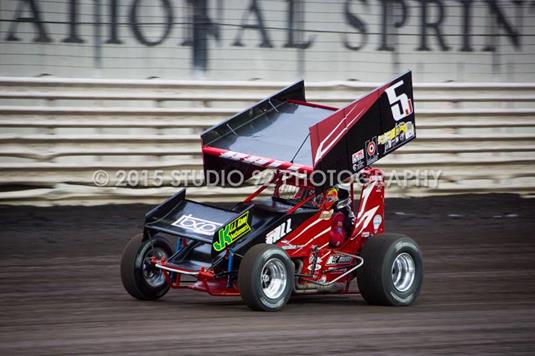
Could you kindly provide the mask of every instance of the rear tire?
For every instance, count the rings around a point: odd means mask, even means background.
[[[126,291],[135,298],[142,300],[154,300],[158,299],[167,293],[169,286],[165,279],[162,271],[149,263],[152,256],[159,258],[163,257],[168,258],[173,252],[173,250],[165,238],[157,237],[143,241],[143,235],[140,234],[135,236],[128,242],[123,251],[121,261],[121,280]]]
[[[294,265],[284,250],[276,246],[267,244],[258,244],[249,249],[241,262],[238,275],[238,280],[241,298],[246,305],[253,310],[262,311],[278,311],[288,302],[294,287]]]
[[[423,278],[423,264],[420,250],[416,242],[406,235],[398,234],[385,234],[370,238],[362,249],[361,256],[364,260],[364,265],[357,272],[357,281],[361,295],[368,304],[405,306],[413,304],[419,294]]]

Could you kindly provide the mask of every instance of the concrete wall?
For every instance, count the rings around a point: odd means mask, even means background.
[[[289,81],[301,77],[315,81],[342,80],[382,81],[405,69],[413,69],[416,82],[434,82],[455,81],[518,82],[535,80],[535,0],[348,0],[130,0],[3,0],[0,4],[0,76],[39,76],[142,79],[154,77],[169,79],[249,80],[253,79]]]
[[[203,182],[200,133],[253,103],[281,89],[289,83],[271,82],[135,80],[27,78],[0,77],[0,204],[57,204],[156,203],[175,193],[179,186],[187,188],[189,197],[203,200],[236,201],[255,189],[256,178],[239,188],[200,187]],[[466,83],[416,83],[414,100],[418,132],[416,140],[379,161],[376,166],[384,170],[387,184],[386,196],[414,196],[440,194],[505,192],[535,195],[535,83],[474,84]],[[339,108],[379,85],[352,82],[308,82],[306,87],[307,99]]]

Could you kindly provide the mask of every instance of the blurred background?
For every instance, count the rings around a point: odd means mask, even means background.
[[[201,165],[199,132],[294,81],[305,78],[308,100],[341,107],[405,70],[413,70],[419,139],[378,163],[390,177],[403,179],[405,186],[396,185],[387,191],[388,196],[405,196],[483,192],[511,192],[529,194],[535,189],[533,152],[535,148],[535,1],[483,0],[154,0],[2,0],[0,7],[0,166],[0,203],[83,204],[114,202],[157,202],[199,175]],[[251,188],[216,190],[223,200],[237,200]],[[188,193],[200,199],[210,198],[212,192],[196,186]],[[105,170],[109,180],[97,187],[93,180],[96,170]],[[173,172],[186,175],[174,180]]]
[[[333,0],[328,1],[304,0],[77,0],[65,1],[34,0],[30,1],[4,0],[1,7],[2,50],[1,75],[29,77],[46,76],[84,78],[168,79],[249,80],[290,81],[302,78],[312,81],[347,80],[381,82],[408,68],[414,70],[416,82],[529,82],[534,80],[535,28],[535,2],[502,0]]]

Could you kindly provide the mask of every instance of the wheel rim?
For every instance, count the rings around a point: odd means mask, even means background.
[[[265,263],[262,269],[261,277],[261,284],[264,295],[271,299],[278,299],[283,293],[286,287],[287,281],[287,275],[286,268],[284,264],[281,260],[273,258]]]
[[[154,266],[151,262],[151,257],[155,257],[160,260],[163,257],[168,258],[167,253],[162,249],[158,247],[154,247],[149,249],[144,256],[143,261],[142,269],[143,277],[146,283],[151,287],[156,288],[162,286],[165,282],[165,278],[163,272],[158,268]]]
[[[415,276],[415,264],[413,259],[411,255],[407,253],[400,253],[395,259],[392,265],[392,279],[394,287],[400,292],[404,292],[410,289],[413,284]]]

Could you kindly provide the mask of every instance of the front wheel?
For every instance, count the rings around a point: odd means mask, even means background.
[[[121,280],[126,291],[135,298],[143,300],[155,300],[166,294],[169,289],[169,286],[162,271],[151,264],[150,260],[153,256],[160,260],[163,257],[167,259],[171,255],[173,251],[166,239],[159,237],[144,240],[141,234],[133,237],[128,243],[123,251],[121,262]]]
[[[258,244],[249,249],[245,255],[240,265],[238,276],[238,280],[241,298],[245,304],[253,310],[264,311],[278,311],[286,304],[290,297],[293,290],[294,272],[294,265],[284,250],[274,245],[262,244]]]
[[[413,304],[420,292],[423,276],[423,264],[420,250],[416,242],[406,235],[398,234],[383,234],[370,239],[362,249],[361,256],[364,260],[364,265],[357,272],[357,282],[361,294],[368,304],[385,305],[397,305],[401,306]]]

